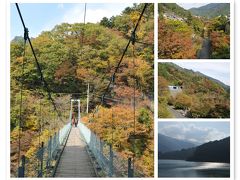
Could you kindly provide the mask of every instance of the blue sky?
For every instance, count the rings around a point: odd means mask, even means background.
[[[159,122],[158,125],[158,133],[159,133],[178,139],[189,141],[195,144],[200,144],[211,141],[216,140],[218,140],[229,136],[230,134],[230,123],[228,122]]]
[[[187,9],[196,8],[209,4],[207,3],[178,3],[179,6],[184,7],[182,8],[189,10]]]
[[[71,3],[19,3],[19,6],[26,25],[29,30],[29,36],[34,37],[38,36],[41,32],[46,30],[50,30],[56,25],[64,22],[71,23],[79,22],[83,22],[84,8],[84,3],[75,4]],[[99,4],[88,3],[87,5],[86,18],[86,22],[90,22],[95,23],[100,21],[105,16],[109,18],[114,15],[118,15],[127,7],[132,5],[132,3],[125,4],[123,3],[119,4],[115,3]],[[11,40],[16,36],[23,36],[23,28],[19,17],[14,2],[11,6]]]
[[[178,62],[174,63],[181,67],[188,69],[191,69],[195,71],[198,71],[206,75],[221,81],[222,82],[227,85],[230,85],[230,63],[228,62]]]

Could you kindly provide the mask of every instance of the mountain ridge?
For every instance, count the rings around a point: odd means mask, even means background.
[[[188,148],[196,146],[196,145],[189,141],[181,140],[171,137],[164,135],[159,133],[158,136],[158,151],[163,153],[165,152],[179,150],[186,148]]]
[[[189,161],[206,162],[219,162],[230,163],[230,138],[229,136],[222,139],[213,141],[210,141],[201,145],[191,148],[174,151],[163,153],[159,153],[159,155],[158,159],[166,159],[185,160]]]
[[[174,63],[168,63],[170,64],[176,68],[182,71],[187,71],[191,73],[196,74],[202,77],[205,77],[215,82],[221,86],[225,89],[227,90],[230,89],[230,86],[226,84],[220,80],[214,78],[210,76],[200,72],[201,71],[196,71],[192,69],[188,69],[180,66]]]
[[[206,5],[205,5],[198,8],[192,8],[188,10],[194,15],[199,16],[200,16],[208,18],[212,18],[222,15],[229,15],[230,11],[230,4],[228,3],[211,3]]]

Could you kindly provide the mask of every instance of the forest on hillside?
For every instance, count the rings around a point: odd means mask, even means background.
[[[187,10],[174,3],[159,3],[158,36],[158,55],[159,59],[230,59],[230,5],[221,3],[215,4],[209,4],[205,6],[199,8],[195,8]],[[207,15],[211,14],[211,16]]]
[[[230,118],[230,87],[226,85],[215,79],[209,77],[199,72],[196,72],[192,70],[182,68],[174,63],[159,63],[158,68],[158,117],[163,118],[172,118],[173,115],[170,109],[171,106],[175,110],[183,112],[185,117],[194,118]],[[178,91],[178,93],[174,94],[170,91],[169,86],[181,87],[181,91]]]
[[[10,62],[11,70],[11,112],[10,116],[11,120],[11,174],[15,176],[18,157],[18,145],[19,131],[20,129],[21,147],[21,154],[25,154],[27,158],[30,158],[39,146],[38,141],[45,141],[60,128],[69,121],[69,101],[72,96],[76,96],[81,99],[81,110],[82,122],[84,123],[103,140],[109,143],[113,143],[113,149],[121,154],[122,157],[135,156],[135,165],[145,176],[152,177],[154,168],[153,121],[153,61],[154,55],[153,51],[154,27],[154,8],[153,4],[149,4],[136,31],[136,40],[135,45],[130,45],[116,75],[114,82],[106,96],[115,100],[101,105],[101,98],[119,61],[128,41],[131,37],[131,33],[142,11],[144,4],[134,4],[130,7],[126,7],[124,11],[119,15],[108,18],[104,17],[99,23],[73,23],[75,24],[64,23],[56,25],[52,30],[42,32],[37,38],[31,38],[32,43],[41,66],[44,78],[48,84],[58,109],[61,114],[61,118],[58,117],[47,97],[48,93],[43,86],[38,74],[34,60],[29,44],[27,43],[24,56],[24,41],[23,37],[15,37],[11,42]],[[89,114],[86,113],[87,99],[87,89],[88,83],[90,88]],[[134,117],[136,120],[136,131],[134,135],[138,137],[133,147],[131,140],[134,129]],[[22,88],[22,123],[19,127],[19,121],[20,117],[19,110],[21,102],[20,89]],[[135,118],[133,106],[134,94],[135,92],[136,107]],[[22,73],[23,62],[24,64],[24,72]]]
[[[226,138],[218,140],[207,142],[198,146],[190,148],[182,148],[181,150],[164,152],[165,153],[159,152],[158,160],[159,159],[168,159],[183,160],[199,162],[217,162],[230,163],[230,137],[226,137]]]

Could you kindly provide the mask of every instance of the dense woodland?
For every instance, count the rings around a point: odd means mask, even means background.
[[[65,23],[57,25],[50,31],[43,32],[37,37],[31,39],[42,69],[44,77],[48,84],[58,109],[61,113],[60,119],[47,99],[47,93],[42,85],[39,77],[31,50],[27,43],[25,55],[23,58],[24,45],[24,41],[22,37],[16,37],[11,42],[11,171],[13,174],[17,163],[20,97],[21,81],[23,84],[23,97],[21,133],[21,153],[29,157],[35,152],[38,145],[38,140],[45,141],[52,134],[64,125],[68,121],[70,108],[69,104],[70,96],[76,93],[80,93],[81,105],[82,121],[103,140],[114,144],[113,148],[124,157],[136,155],[136,167],[146,176],[153,176],[153,95],[153,27],[153,3],[148,6],[137,30],[135,47],[130,45],[118,72],[115,79],[114,86],[112,86],[107,96],[118,100],[98,106],[109,82],[112,74],[125,48],[130,36],[143,8],[144,4],[135,4],[131,7],[127,7],[120,15],[114,16],[109,19],[105,17],[100,22],[95,24],[91,23],[84,24],[80,23],[71,24]],[[136,136],[141,137],[136,140],[135,146],[132,146],[131,137],[133,133],[133,123],[134,119],[133,106],[133,95],[135,83],[136,85]],[[90,113],[86,114],[87,83],[90,87],[90,103],[89,108]],[[21,74],[22,62],[24,62],[24,71],[23,76]],[[135,60],[135,66],[133,63],[133,57]]]
[[[183,160],[199,162],[217,162],[230,163],[230,137],[226,137],[226,138],[220,140],[212,141],[202,144],[202,145],[191,148],[184,148],[180,150],[176,151],[172,151],[166,152],[165,153],[159,152],[159,159],[170,159]]]
[[[167,106],[174,106],[175,109],[180,109],[186,111],[186,117],[193,118],[230,118],[230,87],[224,84],[219,81],[204,75],[199,72],[194,72],[194,71],[182,68],[173,63],[159,63],[158,68],[159,75],[158,78],[158,103],[159,101],[158,110],[158,116],[161,118],[168,118],[173,117]],[[174,98],[171,94],[168,86],[182,86],[182,92],[178,93]]]
[[[204,44],[204,40],[208,41],[207,49],[203,51],[208,51],[209,57],[207,58],[214,59],[230,59],[230,16],[229,18],[230,10],[230,5],[218,3],[219,4],[209,4],[203,7],[186,10],[174,3],[159,3],[158,38],[158,55],[160,59],[201,59],[200,51],[202,50]]]

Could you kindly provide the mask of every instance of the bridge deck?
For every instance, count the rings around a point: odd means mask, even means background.
[[[56,171],[55,177],[95,177],[96,175],[92,164],[90,158],[86,149],[86,145],[81,136],[79,130],[79,128],[73,127],[71,131],[65,148],[63,152]]]

